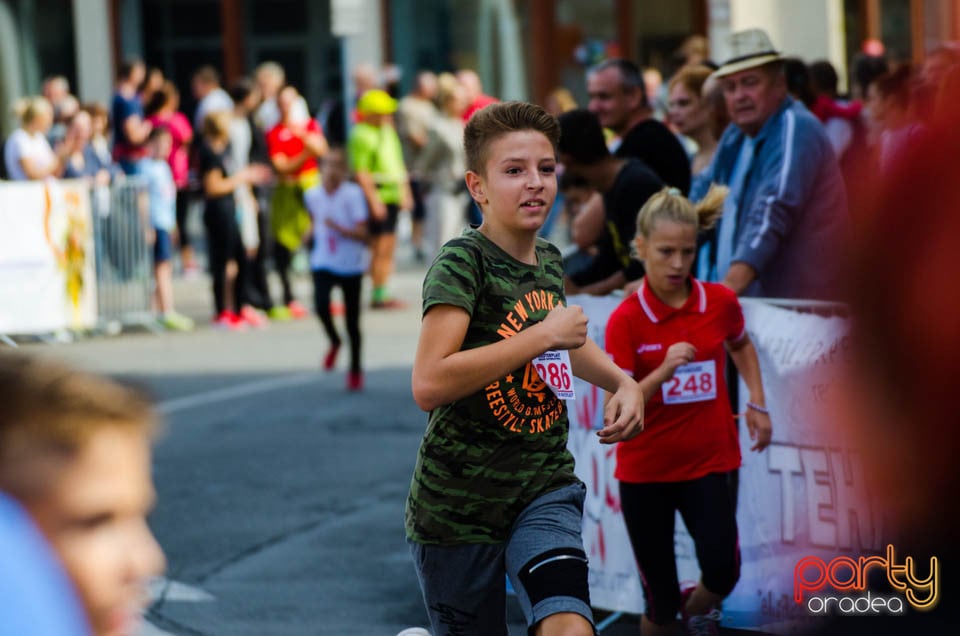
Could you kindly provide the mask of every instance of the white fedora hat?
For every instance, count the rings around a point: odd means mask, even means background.
[[[774,49],[772,42],[766,32],[761,29],[749,29],[732,33],[729,39],[731,52],[731,56],[713,75],[718,78],[783,59],[782,55]]]

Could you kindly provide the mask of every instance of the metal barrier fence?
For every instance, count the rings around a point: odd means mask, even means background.
[[[152,248],[147,239],[150,231],[147,184],[142,178],[129,177],[108,187],[95,187],[91,189],[96,265],[98,315],[100,328],[108,332],[115,332],[130,326],[141,326],[152,330],[157,329],[151,306],[153,285],[152,264]]]

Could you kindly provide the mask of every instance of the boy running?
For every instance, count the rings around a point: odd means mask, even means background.
[[[473,116],[463,133],[467,159],[466,185],[483,212],[483,224],[444,245],[427,274],[423,288],[423,323],[413,370],[413,395],[419,406],[430,413],[407,503],[406,528],[434,634],[506,635],[504,574],[509,575],[532,635],[595,634],[589,597],[587,560],[580,535],[584,487],[574,473],[574,461],[567,449],[566,407],[550,386],[568,385],[570,372],[609,391],[600,443],[612,444],[632,437],[642,430],[643,397],[637,383],[614,365],[587,336],[587,319],[579,307],[565,307],[560,251],[536,235],[556,198],[556,149],[560,132],[556,120],[536,105],[512,102],[488,106]]]

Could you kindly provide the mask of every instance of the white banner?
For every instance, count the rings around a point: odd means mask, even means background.
[[[93,234],[89,192],[83,182],[50,180],[45,182],[0,183],[0,316],[0,333],[13,334],[47,333],[65,328],[88,328],[96,323],[96,289]]]
[[[788,633],[808,617],[804,607],[793,602],[793,578],[796,562],[809,554],[828,560],[843,554],[854,556],[881,551],[882,521],[870,505],[861,463],[836,426],[831,426],[832,402],[840,389],[840,370],[848,350],[847,321],[777,308],[756,300],[742,300],[747,328],[758,351],[766,396],[774,428],[772,445],[762,453],[751,452],[749,435],[741,429],[742,467],[740,471],[738,522],[742,561],[741,579],[731,596],[723,602],[723,626],[760,629],[775,633]],[[603,392],[577,379],[577,401],[571,404],[569,447],[577,461],[577,474],[588,485],[582,536],[590,559],[591,601],[596,608],[639,614],[643,612],[643,597],[635,562],[620,511],[618,485],[613,477],[616,461],[616,449],[598,444],[593,431],[602,426]],[[580,304],[589,318],[589,336],[603,347],[606,320],[621,299],[580,296],[568,298],[569,304]],[[678,515],[675,547],[681,584],[700,579],[693,544]],[[741,385],[741,403],[746,401],[746,389]]]

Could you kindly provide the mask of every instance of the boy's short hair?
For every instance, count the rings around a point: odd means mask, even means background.
[[[149,399],[139,391],[118,384],[108,379],[72,369],[66,365],[17,353],[2,353],[0,357],[0,488],[21,500],[42,496],[46,483],[37,483],[36,472],[26,469],[51,462],[68,461],[79,454],[95,433],[108,428],[117,428],[142,431],[145,436],[152,436],[157,427],[157,417]]]
[[[530,103],[515,101],[510,101],[490,105],[476,112],[467,123],[463,134],[467,169],[478,174],[484,174],[489,146],[495,141],[505,134],[530,130],[542,133],[550,142],[556,153],[560,136],[560,130],[557,120],[541,107]]]
[[[570,155],[576,162],[592,166],[610,155],[599,120],[595,114],[585,109],[576,109],[562,114],[559,118],[559,125],[561,132],[559,143],[559,153]]]

